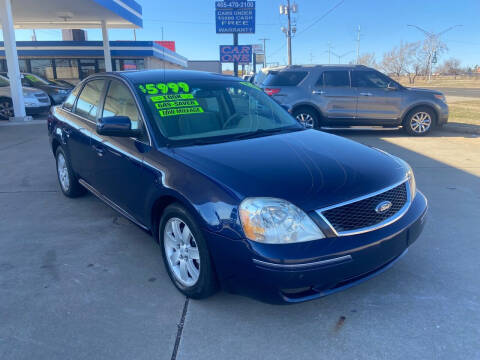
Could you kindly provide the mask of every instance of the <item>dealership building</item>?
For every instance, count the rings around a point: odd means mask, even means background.
[[[104,49],[102,41],[16,41],[19,66],[21,72],[33,73],[51,80],[57,79],[75,83],[93,73],[106,71],[104,56]],[[154,41],[109,41],[110,51],[113,71],[128,70],[157,69],[185,69],[189,63],[186,58]],[[7,72],[7,66],[3,41],[0,44],[0,72]]]

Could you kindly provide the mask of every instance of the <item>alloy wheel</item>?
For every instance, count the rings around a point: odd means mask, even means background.
[[[5,100],[0,102],[0,116],[7,119],[14,116],[13,106],[11,102]]]
[[[416,112],[412,117],[410,121],[410,126],[412,131],[416,133],[421,134],[426,132],[430,129],[432,122],[431,116],[429,113],[425,112]]]
[[[67,193],[70,187],[70,182],[68,170],[66,161],[64,155],[60,152],[57,157],[57,170],[60,183],[60,184],[62,188]]]
[[[177,281],[184,286],[190,287],[196,284],[199,278],[200,272],[200,255],[198,246],[190,229],[184,221],[178,218],[174,217],[168,220],[165,226],[164,233],[164,246],[166,259],[170,270]]]
[[[296,117],[297,120],[306,128],[313,128],[314,126],[314,119],[310,114],[306,113],[299,113]]]

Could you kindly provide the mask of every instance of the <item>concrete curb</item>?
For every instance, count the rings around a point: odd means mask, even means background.
[[[0,122],[0,127],[19,126],[38,125],[45,125],[47,122],[47,120],[32,120],[32,121],[12,122],[7,121],[5,122]]]
[[[468,124],[456,123],[447,123],[441,128],[444,130],[457,133],[477,134],[480,135],[480,126]]]

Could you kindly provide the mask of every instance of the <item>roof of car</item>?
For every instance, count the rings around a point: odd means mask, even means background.
[[[138,71],[122,71],[116,73],[135,83],[158,81],[166,82],[171,81],[211,80],[224,80],[242,81],[239,78],[231,76],[208,72],[185,70],[142,70]]]
[[[306,64],[304,65],[292,65],[283,67],[282,69],[278,69],[278,72],[279,71],[286,71],[299,70],[310,69],[321,68],[323,69],[330,68],[355,69],[367,69],[369,68],[363,65],[347,64]],[[273,71],[277,70],[277,69],[272,69]]]

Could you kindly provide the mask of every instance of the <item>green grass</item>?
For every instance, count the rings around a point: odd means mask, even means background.
[[[449,103],[449,112],[450,110],[449,118],[449,122],[463,123],[468,124],[480,125],[480,99],[473,99],[471,100],[462,100]]]

